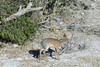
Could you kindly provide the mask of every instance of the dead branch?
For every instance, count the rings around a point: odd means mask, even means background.
[[[22,10],[22,6],[20,6],[18,12],[13,14],[5,19],[4,18],[1,22],[0,20],[0,23],[9,21],[15,19],[16,19],[21,16],[24,15],[24,14],[34,10],[40,10],[44,8],[42,7],[32,8],[32,2],[29,2],[29,3],[26,8],[23,8]]]

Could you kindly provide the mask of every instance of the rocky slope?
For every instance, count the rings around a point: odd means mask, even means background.
[[[99,67],[100,65],[100,27],[99,29],[100,23],[100,9],[98,8],[97,7],[100,5],[97,5],[96,8],[92,8],[88,10],[83,10],[73,11],[76,13],[74,13],[72,18],[66,20],[65,19],[63,23],[61,19],[58,23],[55,21],[53,20],[49,22],[52,24],[47,23],[46,25],[48,26],[52,26],[50,30],[42,28],[39,30],[43,32],[37,34],[34,40],[33,38],[31,42],[27,42],[28,45],[22,46],[17,46],[16,44],[12,46],[7,46],[3,48],[0,48],[0,67]],[[56,38],[58,39],[62,38],[63,33],[66,33],[69,39],[70,39],[72,34],[74,34],[75,39],[76,38],[74,42],[76,43],[74,44],[84,44],[86,45],[86,49],[82,50],[78,50],[75,48],[76,50],[77,51],[75,51],[64,53],[61,55],[60,56],[60,60],[55,60],[48,56],[48,62],[44,60],[41,60],[39,63],[38,59],[33,57],[33,54],[30,54],[30,50],[40,49],[40,42],[43,38],[47,38],[52,36],[52,38]],[[58,29],[59,26],[63,28]],[[96,4],[98,3],[94,3]]]

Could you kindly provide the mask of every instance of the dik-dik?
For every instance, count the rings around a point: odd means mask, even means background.
[[[67,37],[65,33],[63,36],[63,39],[60,40],[52,38],[46,38],[41,41],[41,46],[44,48],[40,50],[40,59],[41,57],[41,52],[43,52],[44,57],[47,59],[45,52],[50,48],[55,48],[55,53],[56,59],[59,59],[58,53],[58,49],[63,45],[67,43],[68,43],[69,39]]]

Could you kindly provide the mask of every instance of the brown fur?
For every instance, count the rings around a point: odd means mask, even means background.
[[[61,40],[56,39],[52,38],[46,38],[41,41],[41,46],[44,48],[40,50],[40,58],[41,56],[41,55],[42,50],[44,55],[46,58],[45,51],[46,51],[50,48],[53,48],[51,47],[55,48],[56,58],[57,59],[59,59],[58,54],[58,48],[67,43],[69,40],[66,35],[66,34],[63,35],[63,39]]]

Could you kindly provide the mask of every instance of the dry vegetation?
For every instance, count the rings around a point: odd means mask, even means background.
[[[99,19],[100,21],[100,9],[98,8],[100,5],[96,2],[89,0],[47,0],[30,0],[33,1],[32,7],[39,7],[44,6],[45,9],[38,11],[33,11],[21,16],[16,19],[9,21],[10,22],[0,24],[0,67],[99,67],[100,65],[100,48],[99,50],[100,44],[100,30],[99,25],[100,27]],[[60,59],[59,61],[51,58],[48,52],[46,53],[48,57],[49,62],[46,62],[44,59],[39,62],[38,58],[37,58],[39,54],[39,49],[41,49],[42,48],[40,44],[41,40],[45,38],[50,38],[61,39],[64,33],[66,33],[70,41],[69,43],[64,45],[59,49]],[[13,0],[5,1],[7,0],[4,0],[0,1],[0,20],[4,19],[10,16],[18,11],[19,7],[19,5],[22,5],[23,8],[26,8],[29,1],[21,0]],[[54,54],[56,52],[53,52],[53,56]],[[23,44],[24,45],[19,45],[19,44]],[[13,40],[14,44],[12,42]],[[36,23],[35,25],[33,24]],[[6,39],[7,41],[4,40]],[[17,3],[17,7],[16,5]]]

